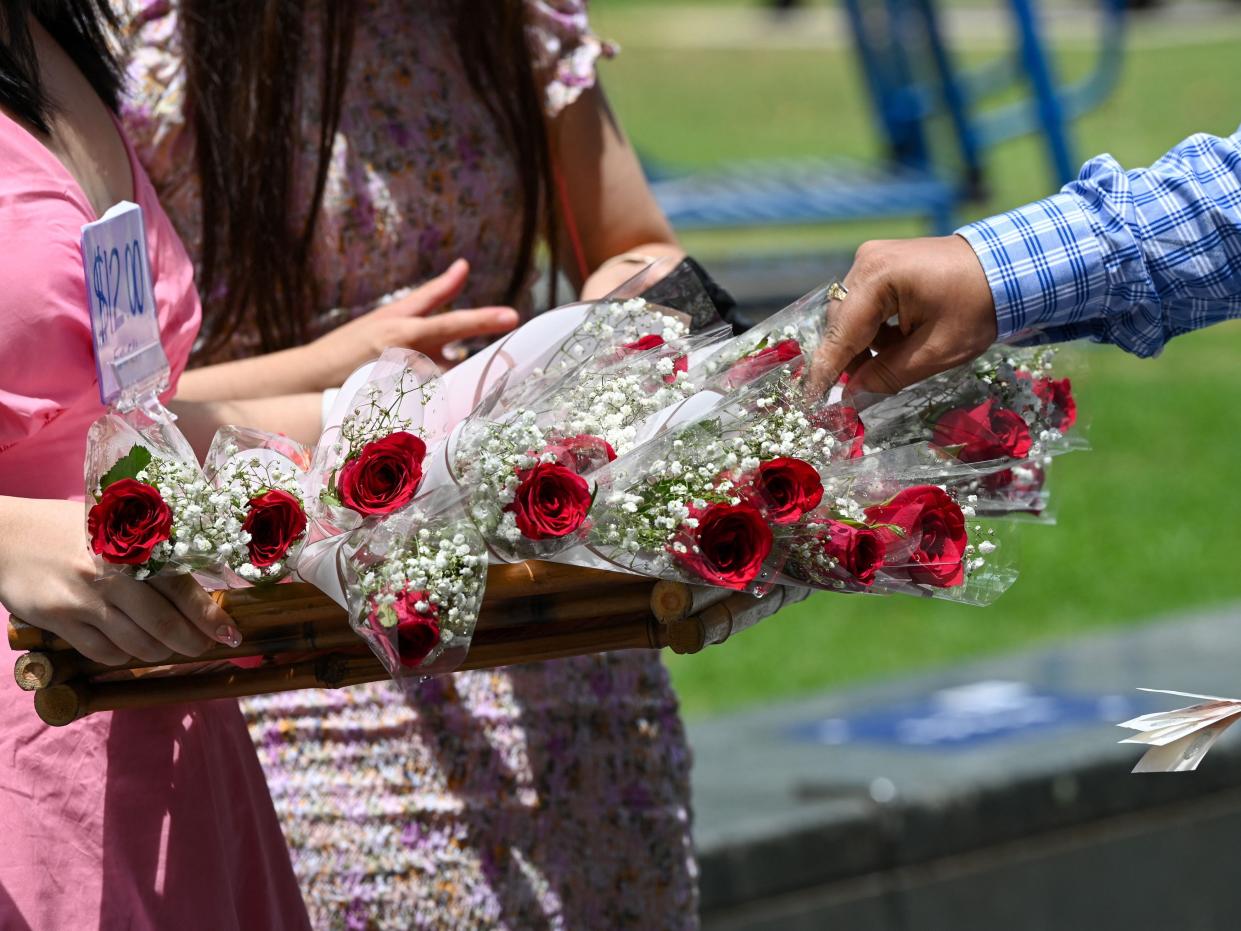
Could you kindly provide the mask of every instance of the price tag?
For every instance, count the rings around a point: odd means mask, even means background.
[[[82,227],[82,250],[101,400],[105,405],[123,410],[158,407],[158,395],[169,387],[170,367],[161,344],[141,207],[131,202],[121,202],[107,211],[100,219]]]

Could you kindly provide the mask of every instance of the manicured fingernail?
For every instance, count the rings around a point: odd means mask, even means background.
[[[232,647],[237,647],[243,641],[239,630],[235,627],[226,624],[222,624],[216,629],[215,638],[222,644]]]

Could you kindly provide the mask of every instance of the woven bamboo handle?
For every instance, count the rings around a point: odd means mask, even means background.
[[[618,589],[652,585],[651,579],[640,576],[536,561],[494,565],[489,568],[484,598],[484,615],[489,605],[545,595],[579,593],[587,603],[591,600],[590,592],[610,594]],[[232,617],[246,640],[261,631],[304,623],[337,622],[345,617],[345,611],[312,586],[303,582],[272,586],[214,591],[210,594]],[[8,632],[9,644],[14,651],[61,651],[73,649],[65,640],[16,619],[11,619]],[[512,611],[512,604],[505,604],[504,611]]]
[[[63,726],[97,711],[132,709],[309,688],[337,688],[389,678],[388,672],[366,647],[355,652],[335,651],[291,663],[248,669],[237,668],[216,673],[92,683],[77,679],[36,691],[35,708],[42,719],[52,726]],[[567,622],[504,628],[476,638],[461,668],[465,670],[555,659],[614,650],[655,648],[654,620],[639,616],[616,623],[616,618],[601,618],[593,622]]]
[[[706,646],[722,643],[730,637],[754,625],[792,603],[803,600],[809,593],[809,589],[778,586],[762,598],[744,593],[734,593],[710,605],[696,615],[665,625],[661,635],[661,646],[666,646],[679,654],[690,654],[698,652]]]
[[[173,655],[156,664],[136,659],[119,666],[109,666],[89,660],[71,649],[51,652],[33,652],[21,655],[15,664],[14,675],[18,685],[24,690],[33,691],[80,677],[89,678],[124,670],[149,669],[182,666],[198,666],[206,663],[260,656],[303,653],[349,648],[364,644],[350,626],[343,622],[334,626],[306,624],[299,625],[296,633],[264,638],[243,640],[239,647],[216,646],[197,656]]]

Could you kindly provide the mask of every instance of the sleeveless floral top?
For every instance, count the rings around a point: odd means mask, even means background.
[[[450,0],[357,0],[360,7],[338,133],[333,146],[313,256],[326,304],[311,331],[314,336],[443,271],[457,257],[467,258],[473,271],[457,305],[464,307],[502,303],[517,251],[520,225],[518,177],[504,141],[484,105],[471,90],[451,33]],[[191,255],[201,255],[201,217],[192,128],[185,119],[186,79],[175,3],[164,0],[117,0],[130,26],[129,95],[122,111],[127,131]],[[596,60],[615,51],[590,31],[584,0],[526,0],[529,44],[549,115],[557,114],[594,83]],[[300,111],[310,120],[318,113],[319,25],[311,3]],[[317,159],[317,132],[310,126],[300,135],[295,190],[310,192]],[[257,333],[234,344],[233,355],[245,355],[257,349]]]

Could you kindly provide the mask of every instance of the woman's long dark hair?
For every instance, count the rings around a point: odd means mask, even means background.
[[[312,315],[321,308],[318,283],[311,262],[314,237],[349,69],[356,19],[353,0],[181,0],[188,85],[188,118],[196,134],[196,165],[201,185],[203,235],[199,286],[204,304],[204,342],[198,355],[207,360],[227,355],[230,342],[242,327],[255,326],[264,352],[302,343]],[[505,299],[516,300],[531,268],[540,235],[555,249],[552,170],[541,100],[527,49],[523,0],[453,0],[454,36],[474,90],[486,103],[514,155],[523,197],[521,236]],[[317,155],[309,204],[294,203],[295,162],[297,155],[307,5],[316,1],[322,4],[322,67],[318,76]]]
[[[50,133],[50,121],[56,102],[48,97],[40,79],[37,57],[29,28],[29,17],[35,16],[82,72],[104,103],[114,110],[121,85],[121,73],[110,38],[115,37],[116,21],[108,0],[1,0],[0,5],[0,104],[22,120],[45,133]]]

